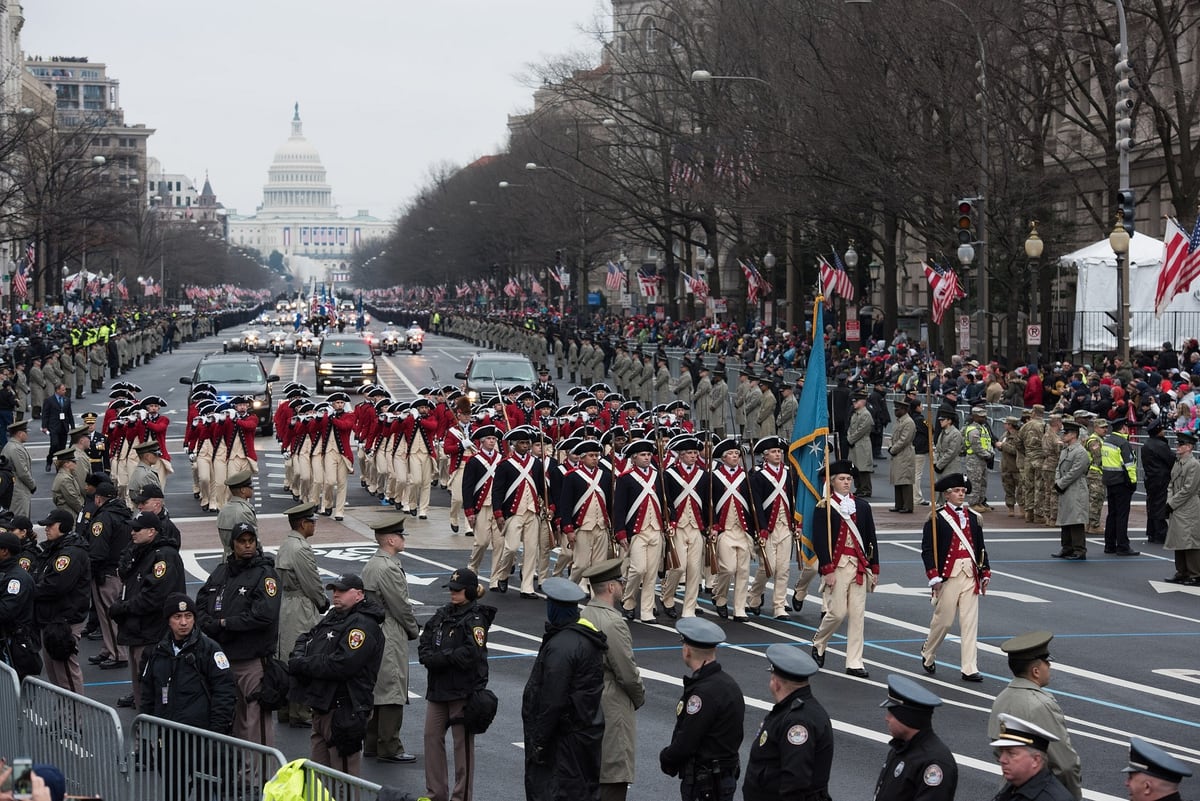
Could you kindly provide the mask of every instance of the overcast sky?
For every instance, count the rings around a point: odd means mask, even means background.
[[[274,152],[289,136],[294,103],[299,101],[305,136],[318,148],[337,202],[345,216],[365,207],[378,217],[393,218],[424,180],[431,165],[444,162],[463,165],[480,156],[498,151],[506,140],[506,115],[531,107],[531,89],[518,77],[528,65],[559,54],[599,50],[587,30],[612,10],[607,0],[226,0],[186,4],[175,0],[27,0],[21,42],[28,56],[84,56],[107,65],[109,76],[120,80],[120,100],[127,124],[143,123],[157,132],[149,139],[149,155],[161,159],[165,172],[191,175],[199,189],[207,172],[220,202],[246,215],[258,207]]]

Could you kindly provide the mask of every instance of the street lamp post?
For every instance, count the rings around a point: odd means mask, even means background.
[[[1124,224],[1124,215],[1122,210],[1118,210],[1114,227],[1109,235],[1109,243],[1116,257],[1116,266],[1119,278],[1117,288],[1117,305],[1120,315],[1117,332],[1118,353],[1124,364],[1129,364],[1131,326],[1129,296],[1128,271],[1123,268],[1127,263],[1131,237]]]
[[[1030,232],[1024,244],[1024,250],[1029,262],[1029,270],[1031,281],[1031,311],[1029,317],[1030,322],[1036,324],[1040,322],[1039,274],[1040,270],[1040,260],[1043,253],[1044,243],[1038,234],[1036,227],[1038,221],[1034,220],[1030,222]],[[1033,343],[1027,342],[1029,349],[1029,359],[1027,363],[1041,362],[1036,358],[1037,354],[1033,349]],[[1046,332],[1042,331],[1042,337],[1046,337]]]
[[[777,263],[776,257],[769,248],[763,258],[763,265],[767,272],[767,282],[771,287],[771,298],[762,298],[763,308],[763,323],[765,328],[768,323],[766,311],[769,307],[772,313],[771,316],[770,324],[774,326],[776,317],[774,305],[775,301],[774,286],[774,270]]]

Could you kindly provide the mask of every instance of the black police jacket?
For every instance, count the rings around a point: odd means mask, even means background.
[[[486,687],[489,675],[487,657],[487,634],[496,613],[496,608],[471,601],[461,607],[450,604],[443,605],[426,624],[421,633],[418,645],[418,661],[427,668],[428,675],[426,696],[427,701],[442,702],[465,699],[475,690]]]
[[[287,667],[299,691],[292,698],[322,713],[332,710],[337,703],[349,701],[355,710],[364,711],[373,708],[373,692],[383,652],[384,638],[380,625],[386,616],[383,607],[367,598],[345,613],[333,609],[307,633],[298,638]]]
[[[826,798],[833,757],[834,745],[831,721],[826,711],[813,696],[810,686],[797,689],[774,705],[763,721],[752,744],[743,787],[743,798],[747,801],[777,801],[784,799],[799,801]]]
[[[216,642],[194,627],[176,655],[174,649],[174,636],[171,632],[144,656],[140,667],[141,685],[140,712],[180,723],[206,729],[222,734],[231,734],[236,697],[236,687],[229,660]]]
[[[524,690],[522,708],[525,754],[525,780],[527,801],[594,798],[599,782],[601,746],[604,730],[604,719],[601,703],[604,681],[604,655],[607,650],[606,637],[588,621],[582,619],[565,625],[548,625]]]
[[[164,531],[159,533],[152,542],[142,545],[130,545],[122,555],[118,573],[123,583],[122,596],[109,610],[110,617],[118,623],[118,643],[125,645],[154,645],[167,634],[167,618],[163,611],[166,599],[171,593],[185,593],[186,577],[178,550],[179,539]]]
[[[919,798],[923,801],[954,801],[958,777],[956,762],[950,750],[936,735],[932,729],[922,729],[908,741],[893,739],[883,768],[878,779],[874,797],[875,801],[908,801]]]
[[[735,776],[739,765],[739,752],[744,734],[745,701],[742,692],[733,677],[724,671],[719,663],[711,661],[683,679],[683,693],[676,707],[676,719],[671,741],[659,754],[661,771],[671,776],[686,775],[687,771],[696,767],[716,767]]]
[[[0,561],[0,638],[6,638],[22,632],[31,633],[34,627],[34,579],[20,564],[16,556]]]
[[[248,559],[236,559],[231,556],[216,567],[197,595],[197,626],[218,642],[230,660],[243,660],[275,655],[278,636],[281,600],[278,575],[275,570],[273,558],[260,552]]]
[[[71,533],[45,543],[34,569],[35,593],[35,623],[40,628],[52,622],[72,624],[84,622],[87,618],[91,596],[90,588],[91,568],[88,551],[84,542],[78,535]]]
[[[129,508],[118,499],[108,499],[94,514],[90,527],[89,550],[92,567],[93,580],[100,584],[106,577],[118,574],[118,569],[122,555],[130,545],[132,514]]]

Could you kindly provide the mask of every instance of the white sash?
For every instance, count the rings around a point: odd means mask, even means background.
[[[479,480],[473,490],[473,495],[477,495],[494,476],[498,461],[495,457],[495,452],[491,458],[481,451],[475,457],[484,463],[486,468],[484,475]]]
[[[532,478],[532,468],[535,463],[533,458],[527,456],[527,464],[523,466],[515,457],[510,460],[516,466],[518,474],[516,478],[509,486],[504,499],[506,503],[523,483],[528,482],[530,486],[530,492],[534,497],[535,507],[537,503],[537,494],[535,490],[535,484]]]
[[[644,480],[639,469],[635,468],[626,473],[643,488],[631,507],[630,513],[634,515],[641,509],[644,501],[648,499],[652,502],[654,510],[657,514],[660,525],[664,522],[662,511],[655,488],[655,474],[652,469],[649,479]],[[631,521],[627,516],[626,523]]]
[[[949,525],[959,541],[967,552],[971,559],[973,566],[976,562],[976,557],[972,543],[966,536],[958,522],[953,515],[948,514],[945,506],[939,514]]]
[[[741,473],[740,480],[732,481],[727,477],[723,466],[713,470],[713,475],[719,477],[725,488],[720,497],[716,509],[716,515],[719,519],[729,500],[735,500],[740,508],[748,514],[749,510],[745,499],[738,490],[739,485],[748,478],[743,470]]]
[[[587,486],[572,510],[572,517],[575,518],[585,509],[588,502],[593,496],[598,496],[597,500],[603,512],[603,496],[600,484],[603,474],[598,468],[590,478],[586,469],[581,467],[575,471]]]
[[[831,499],[827,501],[843,520],[865,558],[868,555],[860,533],[856,525],[851,516],[844,513],[840,506],[833,504]]]
[[[787,480],[788,474],[781,466],[779,479],[776,479],[769,468],[765,466],[759,472],[764,475],[771,485],[772,489],[768,497],[764,500],[763,509],[769,514],[775,503],[778,499],[784,501],[785,509],[787,506]]]

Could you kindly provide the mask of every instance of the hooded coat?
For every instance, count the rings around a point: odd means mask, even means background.
[[[179,551],[180,540],[175,530],[168,529],[159,532],[151,542],[140,545],[131,543],[122,554],[117,572],[123,583],[121,599],[110,607],[109,614],[118,624],[118,643],[124,645],[150,645],[156,643],[168,633],[167,618],[163,611],[167,597],[172,593],[185,593],[186,577]]]
[[[365,598],[345,613],[332,609],[308,632],[299,639],[288,663],[289,673],[293,680],[291,700],[311,707],[317,713],[330,712],[339,701],[348,700],[355,711],[370,711],[373,707],[373,691],[383,654],[384,638],[381,626],[385,617],[384,609],[377,603]]]

